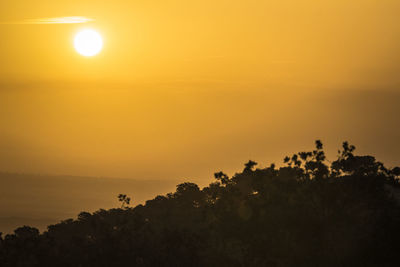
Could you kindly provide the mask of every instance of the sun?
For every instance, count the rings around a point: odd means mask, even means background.
[[[102,49],[103,45],[103,41],[101,36],[97,31],[90,29],[86,29],[77,33],[74,39],[74,46],[77,52],[82,55],[88,57],[90,57],[98,54]]]

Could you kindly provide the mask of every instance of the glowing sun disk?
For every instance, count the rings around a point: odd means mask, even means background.
[[[74,42],[74,46],[77,52],[82,55],[88,57],[93,56],[99,53],[102,49],[103,45],[103,41],[101,35],[97,32],[93,30],[89,29],[87,29],[79,32],[75,37]]]

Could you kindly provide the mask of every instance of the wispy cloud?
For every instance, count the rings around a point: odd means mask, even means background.
[[[1,24],[70,24],[87,23],[95,20],[93,19],[81,16],[72,16],[70,17],[63,17],[47,18],[27,19],[15,21],[1,22],[0,23]]]

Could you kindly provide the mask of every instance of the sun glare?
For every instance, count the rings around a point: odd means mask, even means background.
[[[74,46],[77,52],[82,55],[88,57],[90,57],[98,54],[102,49],[103,45],[103,41],[101,35],[97,32],[93,30],[89,29],[87,29],[79,32],[75,37],[74,42]]]

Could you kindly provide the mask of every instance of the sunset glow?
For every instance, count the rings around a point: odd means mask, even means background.
[[[133,1],[121,0],[0,0],[0,266],[55,266],[65,267],[128,266],[286,266],[349,266],[356,267],[399,266],[400,233],[386,230],[400,226],[400,166],[400,104],[400,0],[255,0],[239,1],[217,0],[190,1],[184,0]],[[24,224],[47,232],[48,226],[79,216],[78,223],[67,221],[44,235],[36,235],[33,229],[20,229],[14,236],[4,237]],[[376,263],[390,255],[396,258],[396,264],[362,265],[367,262]],[[398,197],[398,205],[382,199],[388,193]],[[372,255],[373,259],[358,259],[362,255]],[[375,244],[380,248],[362,249]],[[9,256],[3,252],[7,242]],[[399,215],[390,222],[391,213]],[[82,211],[96,214],[91,217]],[[361,182],[368,175],[368,183]],[[55,261],[47,265],[43,260]]]

